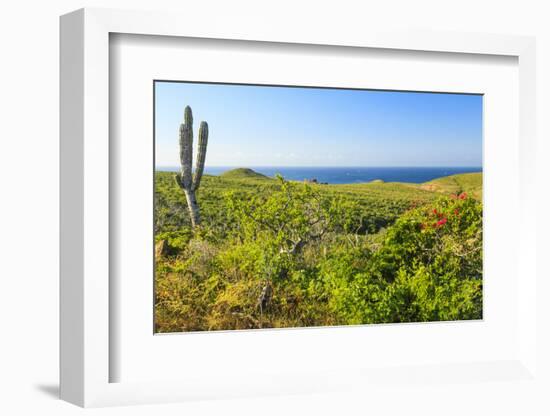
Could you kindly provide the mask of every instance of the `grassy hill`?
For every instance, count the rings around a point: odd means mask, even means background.
[[[482,195],[482,173],[464,173],[438,178],[431,181],[420,184],[393,182],[385,182],[379,179],[364,183],[344,184],[333,184],[326,187],[326,191],[330,193],[343,193],[354,194],[371,193],[378,197],[402,197],[412,199],[417,198],[421,200],[430,199],[425,192],[445,194],[457,194],[465,192],[477,199],[481,199]],[[249,168],[238,168],[223,172],[219,178],[243,181],[253,180],[258,181],[269,181],[273,179],[257,172]],[[317,186],[316,184],[308,183],[313,186]]]
[[[222,173],[220,176],[225,179],[270,179],[272,179],[251,169],[247,168],[237,168]]]
[[[456,194],[464,192],[477,199],[482,200],[482,173],[467,173],[465,174],[459,174],[435,179],[420,185],[420,188],[423,189],[435,192],[450,194],[452,193]]]
[[[340,198],[356,203],[361,210],[362,229],[374,234],[393,222],[408,209],[426,204],[445,194],[466,192],[476,199],[481,199],[482,173],[456,175],[440,178],[421,184],[376,181],[354,184],[307,184],[329,197]],[[268,195],[278,188],[278,181],[247,168],[238,168],[225,172],[218,176],[204,175],[197,196],[203,218],[209,223],[222,225],[227,222],[224,202],[228,193],[240,194],[244,199],[261,194]],[[156,232],[172,231],[188,225],[187,211],[185,197],[173,179],[174,174],[169,172],[156,172],[155,178]]]

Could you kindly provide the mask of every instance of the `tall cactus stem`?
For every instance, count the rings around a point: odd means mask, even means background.
[[[193,228],[200,224],[201,219],[200,216],[200,211],[199,206],[196,199],[196,195],[194,190],[190,190],[184,189],[185,194],[190,214],[191,223]]]
[[[179,139],[181,172],[175,176],[176,183],[184,191],[190,215],[191,223],[193,228],[200,224],[200,211],[195,192],[199,188],[204,168],[208,139],[208,124],[202,120],[199,130],[198,145],[196,167],[194,175],[192,171],[193,153],[193,119],[191,107],[186,106],[184,112],[184,122],[180,125],[179,134]]]

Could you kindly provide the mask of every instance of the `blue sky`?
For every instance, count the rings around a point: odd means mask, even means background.
[[[258,166],[351,166],[358,167],[383,166],[482,166],[482,97],[478,95],[446,94],[330,89],[275,87],[167,82],[155,82],[155,110],[156,114],[155,135],[156,167],[178,166],[178,128],[183,119],[184,106],[190,105],[193,111],[195,136],[201,119],[208,122],[210,133],[206,161],[206,166],[233,166],[237,167]]]

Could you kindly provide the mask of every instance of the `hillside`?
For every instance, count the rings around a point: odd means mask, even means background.
[[[399,216],[412,207],[423,205],[432,201],[444,194],[466,192],[476,199],[480,199],[482,178],[480,173],[448,176],[421,184],[374,181],[366,183],[329,185],[309,184],[310,187],[331,198],[339,198],[357,205],[361,212],[357,221],[361,222],[359,228],[370,233],[375,233],[395,221]],[[225,172],[219,176],[204,175],[197,197],[201,207],[202,215],[208,223],[221,224],[227,223],[227,217],[225,203],[227,195],[231,193],[239,195],[244,199],[259,195],[268,195],[278,188],[278,181],[247,168],[239,168]],[[156,215],[155,226],[157,230],[172,231],[188,223],[185,197],[175,184],[172,172],[156,172]]]
[[[482,181],[483,183],[482,173],[467,173],[438,178],[420,185],[421,189],[442,193],[450,194],[452,193],[456,194],[464,192],[479,200],[482,199]]]
[[[390,183],[375,182],[346,185],[331,185],[309,184],[310,187],[331,198],[338,198],[355,203],[362,210],[357,220],[361,222],[361,229],[374,233],[396,220],[398,216],[413,206],[421,205],[434,199],[438,194],[408,184]],[[245,199],[260,195],[267,196],[278,189],[279,182],[249,169],[240,168],[232,170],[218,176],[204,175],[197,196],[198,201],[201,207],[201,214],[207,222],[221,225],[227,222],[226,206],[225,202],[228,194],[236,194]],[[173,177],[173,173],[165,172],[156,172],[156,230],[172,231],[179,228],[188,221],[187,216],[185,196],[177,187]]]
[[[237,168],[221,173],[220,177],[227,179],[272,179],[268,177],[253,170],[249,168]]]
[[[463,192],[470,193],[475,197],[480,199],[482,190],[482,173],[466,173],[447,176],[435,179],[421,184],[394,182],[388,182],[378,179],[369,182],[349,184],[330,184],[330,191],[361,192],[386,192],[395,193],[393,192],[415,193],[411,189],[449,194],[455,194]],[[257,172],[249,168],[235,168],[222,173],[219,177],[224,179],[247,180],[272,180],[272,178]],[[315,186],[314,182],[309,184]]]
[[[435,179],[431,181],[420,184],[393,182],[385,182],[379,179],[364,183],[344,184],[332,184],[326,189],[332,192],[361,193],[368,192],[385,196],[391,194],[402,193],[408,197],[417,197],[424,199],[423,191],[435,192],[446,194],[457,194],[465,192],[480,200],[482,196],[482,173],[466,173],[447,176]],[[269,180],[274,179],[248,168],[237,168],[222,173],[219,177],[224,179],[247,180]],[[423,192],[414,192],[415,189]],[[308,184],[315,186],[312,182]]]

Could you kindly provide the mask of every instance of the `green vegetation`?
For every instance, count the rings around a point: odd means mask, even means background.
[[[465,192],[477,199],[482,200],[482,175],[478,173],[469,173],[465,174],[453,175],[433,180],[422,185],[421,188],[447,194]]]
[[[236,169],[219,176],[204,175],[196,197],[201,209],[201,223],[193,230],[185,196],[178,188],[173,173],[156,172],[155,203],[156,266],[156,297],[155,320],[157,332],[164,332],[360,324],[394,322],[410,322],[482,318],[482,174],[453,175],[423,184],[387,183],[380,181],[348,185],[326,185],[286,181],[282,178],[268,178],[249,169]]]
[[[270,178],[262,174],[256,172],[251,169],[247,168],[237,168],[225,172],[220,175],[223,179],[259,179],[261,180],[270,179]]]

